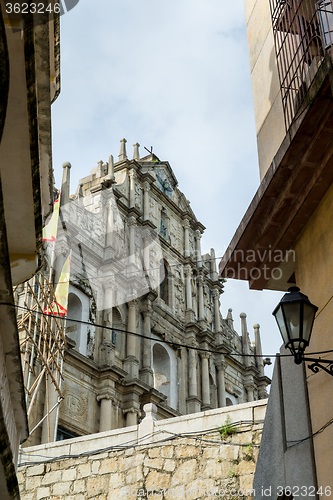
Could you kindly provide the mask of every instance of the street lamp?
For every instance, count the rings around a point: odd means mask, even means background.
[[[300,292],[298,287],[292,285],[288,290],[272,313],[276,320],[286,348],[290,350],[293,355],[296,364],[300,364],[304,361],[310,361],[312,364],[308,366],[313,372],[317,373],[320,367],[332,376],[333,374],[333,361],[324,359],[308,358],[304,357],[304,350],[309,344],[311,334],[315,317],[318,307],[312,304],[309,300],[307,296]],[[323,366],[324,363],[329,366]]]

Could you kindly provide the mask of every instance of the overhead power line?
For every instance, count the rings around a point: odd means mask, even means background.
[[[205,352],[213,354],[223,354],[227,355],[231,354],[236,356],[251,357],[255,358],[260,357],[266,358],[287,357],[292,357],[293,354],[255,354],[246,354],[235,352],[225,352],[202,348],[163,339],[158,339],[159,342],[164,343],[170,345],[174,347],[181,347],[201,352]],[[66,316],[62,316],[61,319],[102,329],[103,330],[115,331],[132,335],[150,340],[156,340],[149,336],[135,332],[132,332],[127,330],[99,324],[87,321],[69,318]],[[34,311],[26,307],[17,305],[12,303],[2,302],[0,305],[5,305],[42,315],[50,317],[50,315],[40,311]],[[315,355],[329,353],[333,352],[333,348],[332,350],[328,350],[309,353],[306,355]]]

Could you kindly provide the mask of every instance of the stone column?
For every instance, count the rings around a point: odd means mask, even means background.
[[[112,429],[112,409],[113,395],[108,391],[103,391],[101,394],[97,395],[97,400],[101,402],[100,409],[100,417],[99,432],[108,431]]]
[[[184,271],[186,278],[186,309],[188,310],[192,310],[192,289],[191,285],[192,269],[190,265],[189,264],[184,267]]]
[[[152,366],[151,343],[151,338],[143,338],[143,368],[141,371],[140,369],[141,379],[153,388],[154,384]],[[151,308],[149,305],[147,310],[143,311],[144,321],[144,333],[145,337],[151,337]]]
[[[203,264],[202,260],[201,249],[201,243],[200,241],[202,236],[200,231],[198,230],[195,231],[196,241],[196,260],[197,266],[198,268],[202,268],[202,264]]]
[[[132,168],[129,173],[129,207],[132,208],[135,206],[135,172]]]
[[[171,273],[169,273],[167,280],[168,278],[169,296],[169,306],[174,313],[175,310],[175,303],[174,284],[174,275]]]
[[[249,384],[244,384],[245,389],[247,390],[248,402],[250,402],[254,401],[254,390],[255,388],[253,383],[247,383]]]
[[[138,378],[138,371],[139,363],[136,357],[137,349],[137,337],[127,332],[127,354],[124,365],[125,369],[128,373],[128,378],[133,379]],[[136,316],[137,300],[133,300],[128,303],[128,331],[136,333]]]
[[[129,232],[129,261],[131,264],[135,264],[135,237],[136,217],[132,216],[128,218]]]
[[[217,281],[218,279],[217,267],[216,265],[215,250],[213,249],[211,249],[211,254],[210,258],[211,262],[210,261],[211,275],[211,280],[213,281]]]
[[[61,206],[65,205],[69,203],[70,189],[70,175],[71,163],[69,162],[64,162],[62,166],[63,168],[63,172],[61,190],[61,195],[60,204]]]
[[[215,333],[217,333],[221,331],[220,318],[220,308],[219,297],[220,295],[217,289],[214,289],[212,292],[213,297],[214,301],[214,319]]]
[[[149,249],[150,241],[150,230],[146,228],[143,231],[144,246],[143,253],[144,267],[146,271],[149,274],[151,272],[150,268],[149,255],[150,247]]]
[[[138,424],[138,417],[139,409],[132,407],[127,409],[126,408],[123,412],[126,416],[126,427],[133,426]]]
[[[188,378],[189,376],[188,385],[188,397],[186,403],[186,409],[187,413],[195,413],[201,410],[200,404],[200,400],[198,398],[197,372],[197,352],[193,349],[189,349],[188,362]],[[188,339],[190,345],[196,346],[196,342],[192,336],[192,340]]]
[[[223,358],[221,354],[221,358],[216,360],[215,364],[217,368],[218,374],[217,372],[218,390],[218,403],[219,407],[223,407],[226,406],[225,384],[225,370],[226,364],[224,360],[224,356]]]
[[[103,319],[102,323],[106,328],[102,330],[102,340],[100,346],[100,353],[99,360],[101,366],[109,365],[110,366],[114,364],[115,360],[115,344],[113,343],[112,330],[113,319],[112,318],[113,310],[112,312],[113,295],[113,291],[115,287],[115,282],[114,278],[110,278],[110,282],[107,289],[104,290],[103,305],[103,311],[101,312]]]
[[[210,407],[210,391],[209,370],[209,355],[208,353],[200,352],[200,354],[202,361],[202,401],[203,407],[202,405],[202,410],[204,410]]]
[[[184,223],[184,255],[185,257],[189,257],[190,255],[190,251],[189,234],[190,224],[188,220],[186,219]]]
[[[197,368],[196,351],[193,349],[189,349],[189,397],[197,397]]]
[[[203,321],[204,319],[204,305],[203,286],[203,279],[202,275],[199,275],[197,279],[198,285],[198,310],[199,318],[198,316],[199,321]]]
[[[143,184],[144,195],[143,198],[143,220],[149,220],[149,197],[150,183],[147,181],[146,180]]]

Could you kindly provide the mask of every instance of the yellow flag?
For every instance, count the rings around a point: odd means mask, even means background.
[[[57,199],[54,203],[53,212],[51,218],[47,224],[43,229],[43,241],[55,241],[56,239],[58,222],[60,203],[60,191]]]
[[[63,267],[59,282],[56,287],[55,292],[55,301],[53,301],[50,307],[46,307],[44,311],[45,314],[56,315],[62,316],[67,315],[68,303],[68,296],[70,275],[71,259],[71,251]]]

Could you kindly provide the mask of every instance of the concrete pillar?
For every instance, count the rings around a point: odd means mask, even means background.
[[[203,278],[200,274],[197,279],[198,285],[198,312],[199,318],[198,316],[199,321],[205,320],[204,319],[204,305],[203,286]]]
[[[214,301],[214,321],[215,333],[217,333],[221,331],[220,318],[220,308],[219,297],[220,295],[217,289],[214,289],[212,292],[213,297]]]
[[[198,268],[202,268],[203,262],[202,263],[201,246],[201,241],[200,241],[202,236],[200,231],[198,230],[195,231],[196,241],[196,260],[197,266]]]
[[[129,207],[132,208],[135,206],[135,172],[132,168],[129,173]]]
[[[70,175],[71,163],[69,162],[64,162],[62,166],[63,168],[63,172],[61,190],[61,194],[60,207],[69,203],[70,189]]]
[[[192,288],[191,281],[192,273],[192,269],[190,265],[186,265],[184,268],[184,271],[186,279],[186,309],[188,310],[192,310]]]
[[[144,195],[143,198],[143,219],[145,220],[149,220],[149,197],[150,183],[147,181],[146,180],[143,184]]]
[[[138,160],[140,159],[139,150],[140,145],[137,141],[134,145],[133,143],[134,149],[133,158],[134,160]]]
[[[125,140],[124,138],[120,140],[121,145],[120,150],[120,152],[118,156],[120,162],[121,161],[127,159],[126,146],[126,138]]]
[[[209,354],[207,353],[201,352],[200,354],[202,361],[202,398],[203,410],[208,407],[210,406],[210,391],[209,370]]]
[[[189,257],[190,255],[190,251],[189,234],[190,224],[188,220],[186,219],[184,223],[184,255],[185,257]]]
[[[215,362],[217,369],[217,376],[218,388],[217,386],[218,392],[218,403],[219,407],[223,407],[226,406],[225,384],[225,370],[226,364],[224,360],[225,359],[220,359]]]

